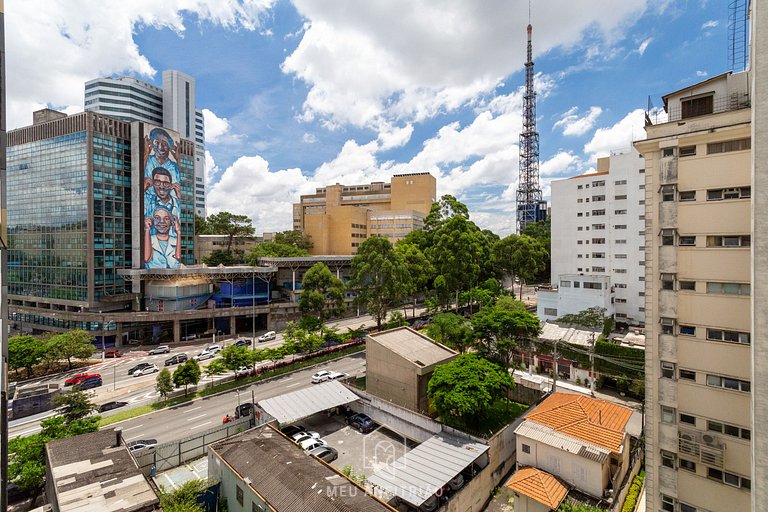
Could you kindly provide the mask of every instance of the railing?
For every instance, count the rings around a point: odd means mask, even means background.
[[[712,466],[722,468],[724,465],[724,457],[725,445],[718,440],[718,438],[711,434],[703,434],[696,431],[679,429],[678,449],[679,453],[689,455],[693,457],[699,462]]]
[[[653,108],[646,111],[646,122],[653,125],[693,118],[705,115],[716,114],[725,112],[738,110],[751,107],[751,100],[748,92],[736,93],[735,92],[728,95],[714,98],[711,104],[693,104],[668,107],[666,110]]]

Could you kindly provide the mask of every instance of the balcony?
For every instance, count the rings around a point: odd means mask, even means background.
[[[678,436],[678,450],[681,455],[684,454],[693,457],[695,462],[699,462],[711,466],[722,468],[724,467],[724,458],[725,444],[720,442],[718,437],[710,433],[703,433],[693,430],[683,429],[679,429]]]
[[[646,113],[646,125],[655,125],[708,115],[750,108],[751,104],[750,97],[748,92],[732,92],[732,93],[708,100],[703,98],[696,102],[690,102],[686,101],[679,105],[662,109],[651,108]]]

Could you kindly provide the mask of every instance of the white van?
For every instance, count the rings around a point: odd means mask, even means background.
[[[258,338],[258,342],[263,342],[270,341],[276,339],[276,332],[274,331],[269,331]]]

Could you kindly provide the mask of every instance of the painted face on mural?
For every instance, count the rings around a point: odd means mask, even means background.
[[[156,156],[160,161],[164,161],[168,159],[169,154],[172,143],[169,139],[167,135],[163,133],[157,133],[152,141],[152,145]]]
[[[166,169],[159,167],[153,170],[153,185],[155,193],[160,200],[164,202],[168,202],[172,188],[172,179],[170,174]]]
[[[170,212],[163,208],[158,208],[155,212],[153,216],[153,221],[156,232],[163,235],[168,234],[170,231],[172,220]]]

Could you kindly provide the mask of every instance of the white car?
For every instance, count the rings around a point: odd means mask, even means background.
[[[170,352],[170,347],[166,345],[161,345],[159,346],[154,348],[148,351],[148,355],[152,355],[168,353]]]
[[[291,436],[295,443],[300,443],[308,439],[318,439],[321,437],[319,433],[314,431],[301,431]]]
[[[213,344],[204,349],[204,352],[210,352],[215,354],[216,353],[221,351],[221,345],[217,344]]]
[[[349,376],[347,373],[335,371],[331,371],[326,380],[334,380],[341,379],[345,378]]]
[[[135,377],[146,375],[157,372],[159,372],[159,368],[154,364],[150,364],[149,366],[134,371],[132,375]]]
[[[314,384],[321,383],[327,381],[332,372],[327,370],[321,370],[312,375],[311,382]]]
[[[194,360],[201,361],[207,359],[213,358],[215,355],[215,353],[206,349],[201,352],[193,357]]]
[[[327,446],[327,442],[321,439],[308,439],[300,443],[301,448],[306,451],[310,451],[316,448],[323,446]]]
[[[254,368],[251,366],[241,366],[237,368],[236,373],[246,373],[252,370]]]
[[[258,337],[258,342],[263,342],[270,341],[276,339],[276,332],[274,331],[270,331]]]

